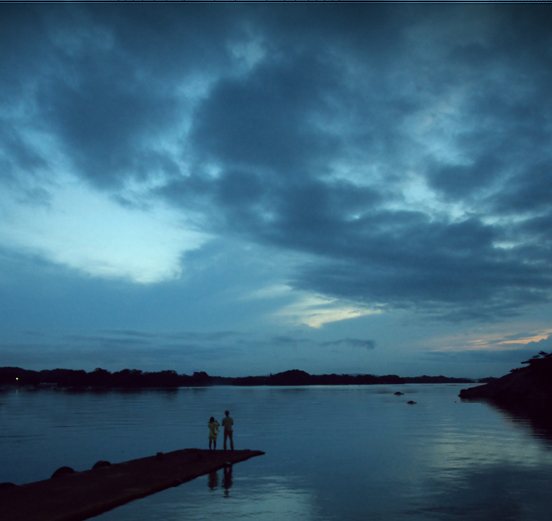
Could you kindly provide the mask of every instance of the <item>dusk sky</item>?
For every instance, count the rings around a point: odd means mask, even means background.
[[[0,365],[39,370],[56,368],[195,372],[224,376],[262,375],[296,368],[314,374],[354,373],[472,377],[500,376],[541,350],[552,351],[552,6],[489,4],[204,4],[164,5],[68,4],[0,4]]]

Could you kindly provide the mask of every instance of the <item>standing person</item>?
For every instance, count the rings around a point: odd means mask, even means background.
[[[216,449],[216,443],[220,425],[214,418],[215,417],[211,417],[208,424],[209,432],[209,449],[211,450],[212,444],[215,451]]]
[[[224,428],[224,450],[228,449],[227,448],[227,437],[230,441],[231,450],[234,450],[233,437],[233,428],[234,420],[229,415],[229,411],[225,411],[225,415],[226,417],[222,419],[222,424]]]

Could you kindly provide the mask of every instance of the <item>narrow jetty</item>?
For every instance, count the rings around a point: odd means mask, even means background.
[[[90,470],[70,473],[45,480],[19,486],[13,486],[0,490],[0,508],[2,521],[81,521],[100,514],[131,501],[181,484],[198,477],[263,454],[265,452],[250,450],[237,450],[231,451],[217,450],[186,449],[167,453],[159,453],[153,456],[105,466],[99,465]]]

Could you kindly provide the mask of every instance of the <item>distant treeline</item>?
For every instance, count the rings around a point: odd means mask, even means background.
[[[425,383],[474,383],[469,379],[438,376],[400,377],[396,375],[377,376],[371,375],[340,375],[334,374],[314,375],[298,370],[292,370],[267,376],[227,377],[210,376],[204,372],[195,372],[191,375],[179,374],[171,370],[156,372],[148,372],[126,369],[113,373],[101,368],[88,372],[81,370],[60,369],[35,371],[12,367],[1,367],[0,372],[0,385],[51,386],[81,388],[143,388],[166,387],[190,387],[220,385],[251,386],[265,385],[270,386],[325,385],[359,385]]]

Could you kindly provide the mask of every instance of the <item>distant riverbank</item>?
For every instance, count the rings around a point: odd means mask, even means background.
[[[316,385],[362,385],[426,383],[431,384],[454,383],[475,383],[471,379],[440,376],[432,376],[400,377],[396,375],[375,376],[370,374],[360,375],[341,375],[333,374],[313,375],[296,369],[266,376],[229,377],[211,376],[204,372],[195,372],[191,375],[179,374],[171,370],[156,372],[145,372],[134,369],[127,369],[113,373],[101,368],[88,372],[81,370],[60,369],[36,371],[13,367],[0,367],[0,385],[16,385],[41,387],[114,388],[192,387],[220,385],[247,386],[293,386]]]

